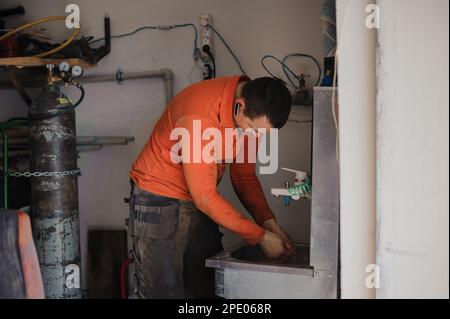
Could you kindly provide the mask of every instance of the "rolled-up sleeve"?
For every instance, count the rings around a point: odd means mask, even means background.
[[[253,145],[249,145],[248,136],[245,136],[243,147],[244,154],[243,163],[235,162],[230,165],[230,178],[236,194],[243,205],[259,225],[270,219],[275,218],[273,213],[269,206],[258,178],[256,175],[256,165],[253,161],[249,161],[249,157],[248,154],[252,152],[257,153],[257,140]]]

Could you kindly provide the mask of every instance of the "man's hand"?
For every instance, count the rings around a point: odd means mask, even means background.
[[[268,230],[274,233],[279,235],[283,241],[283,243],[287,251],[290,255],[294,253],[295,247],[293,240],[289,234],[282,228],[279,226],[274,218],[272,218],[263,223],[263,227]]]
[[[259,243],[267,257],[272,258],[277,258],[285,254],[286,249],[282,238],[277,234],[267,230],[265,233],[263,238],[260,243]]]

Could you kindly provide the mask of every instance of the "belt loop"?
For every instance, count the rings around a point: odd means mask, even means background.
[[[134,232],[135,210],[135,204],[134,185],[134,181],[130,178],[129,183],[130,181],[130,197],[129,206],[130,210],[129,221],[129,228],[132,236],[134,236]]]

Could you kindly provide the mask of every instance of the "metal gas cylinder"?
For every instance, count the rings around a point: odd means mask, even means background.
[[[31,178],[31,213],[35,243],[38,253],[46,298],[81,298],[80,251],[77,170],[76,137],[75,114],[74,110],[48,119],[49,115],[71,106],[70,100],[60,92],[59,87],[52,83],[45,85],[30,107],[29,115],[31,119],[29,132],[31,153],[30,170],[33,174]]]

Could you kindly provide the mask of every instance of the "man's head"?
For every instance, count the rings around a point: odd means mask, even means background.
[[[243,129],[251,129],[261,133],[265,129],[267,133],[272,128],[280,128],[284,126],[287,121],[291,108],[291,96],[289,91],[284,84],[280,81],[270,77],[261,77],[246,83],[243,87],[239,97],[235,100],[234,118],[237,126]]]

